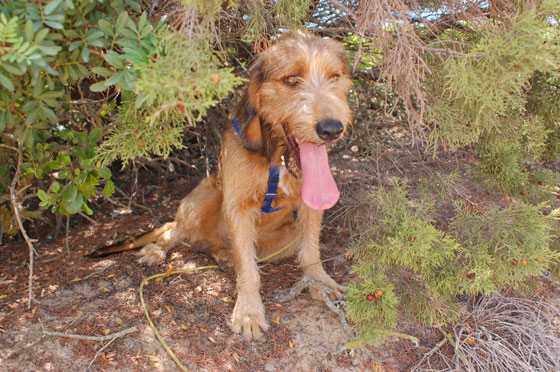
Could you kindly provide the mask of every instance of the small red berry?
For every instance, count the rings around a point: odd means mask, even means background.
[[[384,293],[382,289],[378,289],[376,292],[376,297],[377,295],[378,299],[382,299],[380,298],[382,297]]]
[[[521,261],[520,259],[520,264],[525,267],[526,266],[528,265],[528,261],[526,259],[522,259]]]
[[[473,273],[470,273],[466,275],[468,279],[473,279],[477,276],[476,275],[473,271]]]
[[[367,300],[371,302],[372,301],[375,299],[375,295],[371,293],[370,292],[367,296]]]
[[[543,181],[541,180],[539,180],[538,183],[539,185],[543,185]]]
[[[217,83],[219,82],[221,78],[219,73],[215,72],[210,75],[210,79],[213,83]]]
[[[177,105],[176,103],[176,108],[181,111],[184,111],[185,109],[184,105],[180,103],[178,103]]]
[[[514,259],[513,261],[512,259],[512,265],[514,266],[518,266],[518,261]]]

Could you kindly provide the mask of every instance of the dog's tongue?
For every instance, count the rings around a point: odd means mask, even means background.
[[[330,170],[327,152],[325,145],[319,146],[309,143],[301,143],[299,145],[302,174],[302,198],[305,204],[314,209],[319,210],[324,210],[333,206],[339,200],[339,191]]]

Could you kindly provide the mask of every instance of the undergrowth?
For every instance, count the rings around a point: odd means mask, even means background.
[[[453,201],[453,186],[459,178],[453,173],[449,178],[439,176],[423,184],[423,192],[414,197],[409,195],[407,182],[394,178],[388,187],[382,187],[371,196],[371,225],[363,238],[351,245],[350,251],[355,261],[352,271],[357,277],[349,286],[347,316],[353,323],[360,340],[374,345],[382,342],[390,330],[394,330],[400,317],[416,319],[429,326],[443,326],[461,317],[461,296],[489,295],[506,288],[532,292],[540,275],[558,264],[559,251],[550,246],[556,236],[554,227],[560,210],[551,208],[545,201],[534,205],[523,201],[515,200],[505,207],[494,206],[483,208],[460,201]],[[435,206],[445,202],[453,207],[447,230],[438,228],[434,217],[437,213]]]

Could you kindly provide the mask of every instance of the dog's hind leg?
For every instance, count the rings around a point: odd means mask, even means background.
[[[221,211],[222,193],[215,185],[215,177],[211,176],[202,180],[192,192],[186,197],[182,201],[176,214],[173,228],[162,234],[155,243],[151,243],[145,246],[138,254],[140,263],[157,264],[164,261],[169,250],[179,243],[186,239],[188,240],[195,250],[208,250],[213,251],[215,246],[226,246],[220,234],[219,224],[221,220]]]
[[[156,264],[162,263],[165,259],[168,251],[184,238],[184,234],[181,234],[181,230],[177,228],[177,223],[173,222],[173,227],[162,234],[155,243],[149,243],[142,248],[137,254],[139,257],[139,263]]]

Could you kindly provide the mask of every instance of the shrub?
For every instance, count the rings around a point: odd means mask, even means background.
[[[62,1],[33,2],[18,0],[6,0],[0,6],[0,123],[0,156],[9,165],[20,168],[23,180],[16,180],[16,193],[21,200],[31,190],[36,190],[42,207],[51,209],[56,214],[68,215],[81,211],[92,213],[87,201],[97,193],[97,188],[103,186],[104,195],[110,196],[114,188],[109,167],[113,160],[127,161],[143,155],[167,155],[173,147],[181,147],[185,125],[193,126],[206,114],[206,110],[243,81],[228,68],[223,68],[223,56],[214,50],[212,35],[208,27],[199,27],[188,38],[167,26],[164,18],[150,22],[141,0]],[[1,192],[7,192],[16,173],[4,165],[0,170]],[[2,217],[3,231],[15,232],[13,218]],[[40,187],[27,189],[35,180]],[[22,161],[18,163],[17,152],[22,152]]]
[[[465,30],[454,36],[458,45],[465,47],[452,56],[434,64],[435,82],[429,85],[433,98],[427,113],[427,120],[432,123],[430,142],[434,147],[441,142],[449,149],[455,149],[461,146],[473,145],[482,160],[482,168],[496,183],[501,190],[511,195],[516,195],[527,182],[529,177],[523,163],[529,160],[538,162],[546,155],[550,160],[553,156],[553,147],[556,143],[560,113],[557,97],[558,85],[555,78],[560,70],[560,45],[557,41],[560,35],[557,20],[560,13],[560,7],[557,1],[543,1],[535,8],[520,8],[517,13],[502,19],[464,25]]]
[[[459,304],[458,295],[485,295],[510,287],[522,290],[533,289],[534,281],[546,270],[557,264],[560,256],[551,246],[555,233],[553,226],[557,223],[558,209],[546,214],[547,207],[544,203],[533,205],[517,201],[504,208],[491,207],[483,211],[474,210],[461,202],[454,202],[454,215],[447,233],[436,228],[433,219],[433,201],[429,197],[410,198],[407,194],[407,184],[393,179],[390,189],[380,188],[372,197],[372,224],[364,237],[351,246],[350,251],[355,261],[353,268],[356,278],[349,286],[347,312],[348,317],[354,324],[360,339],[366,343],[378,343],[396,326],[398,314],[412,317],[432,326],[445,324],[455,319],[459,314]],[[367,295],[381,288],[385,294],[379,301],[367,301]]]

